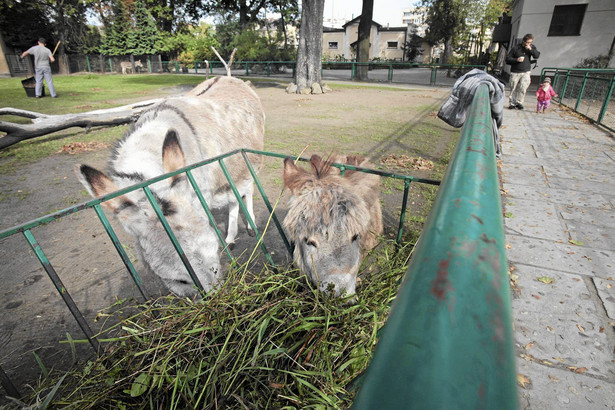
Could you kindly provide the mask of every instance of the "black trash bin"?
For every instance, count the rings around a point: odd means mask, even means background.
[[[35,86],[36,86],[36,82],[35,77],[30,77],[23,80],[21,81],[24,88],[28,97],[36,97]],[[41,97],[45,96],[45,85],[43,84],[42,86],[42,90]]]

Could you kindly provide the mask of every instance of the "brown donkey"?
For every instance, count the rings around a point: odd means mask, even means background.
[[[294,261],[318,288],[326,291],[331,285],[337,296],[355,294],[356,278],[361,258],[377,244],[377,235],[382,233],[382,217],[379,196],[379,176],[358,171],[346,170],[342,177],[338,169],[331,166],[332,161],[370,169],[371,165],[365,158],[358,156],[335,156],[326,161],[314,154],[310,160],[311,172],[297,167],[291,158],[284,159],[284,183],[292,195],[284,225],[294,243]]]

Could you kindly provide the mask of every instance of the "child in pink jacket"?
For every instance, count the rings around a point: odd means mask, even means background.
[[[551,79],[547,77],[539,87],[535,94],[538,100],[537,105],[537,113],[544,112],[546,111],[550,104],[551,98],[557,95],[551,85]]]

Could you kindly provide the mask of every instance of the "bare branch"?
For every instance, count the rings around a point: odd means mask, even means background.
[[[11,107],[0,109],[0,114],[25,116],[33,119],[32,124],[22,124],[0,121],[0,131],[7,132],[5,136],[0,138],[0,150],[21,141],[41,136],[72,127],[81,127],[87,130],[95,126],[109,126],[125,124],[134,121],[147,109],[164,99],[154,99],[124,106],[75,114],[49,115],[10,108]]]
[[[0,115],[12,115],[17,116],[34,119],[38,118],[47,117],[47,115],[45,114],[24,110],[7,107],[5,108],[0,108]]]
[[[234,48],[232,53],[228,65],[225,61],[220,55],[215,48],[216,47],[211,46],[212,49],[216,55],[223,64],[229,77],[231,76],[231,67],[237,48]]]

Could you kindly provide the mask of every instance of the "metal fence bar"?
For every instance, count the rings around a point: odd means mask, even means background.
[[[97,204],[93,208],[106,231],[120,257],[136,285],[144,300],[148,299],[143,288],[143,283],[139,275],[132,264],[120,241],[99,204]]]
[[[609,105],[613,92],[615,77],[615,69],[593,69],[544,67],[541,71],[540,83],[547,74],[553,76],[552,84],[559,96],[552,99],[572,109],[578,113],[608,129],[615,132],[615,122],[611,119],[615,118],[615,111],[609,112]],[[613,114],[609,117],[611,121],[607,124],[605,120],[608,114]],[[579,112],[581,105],[586,107],[585,112]],[[600,109],[594,109],[599,103]]]
[[[96,339],[86,320],[65,287],[60,278],[48,259],[31,231],[27,229],[23,233],[31,248],[37,257],[39,261],[51,280],[68,308],[94,349],[98,354],[99,350],[99,343]]]
[[[398,232],[396,241],[398,245],[401,245],[402,236],[403,232],[403,228],[405,220],[406,209],[407,205],[409,190],[410,185],[411,181],[407,178],[404,182],[404,191],[400,219],[398,227]]]
[[[254,230],[258,242],[268,262],[271,266],[275,267],[275,264],[272,259],[271,256],[267,250],[266,246],[256,225],[249,213],[241,196],[237,189],[227,168],[222,159],[220,159],[219,164],[226,178],[229,183],[241,209],[245,216],[250,226]]]
[[[484,408],[517,409],[517,396],[510,300],[501,206],[487,86],[483,85],[477,90],[458,144],[395,301],[361,388],[354,403],[354,409],[391,409],[406,408],[429,409],[454,408]]]
[[[190,183],[198,198],[219,240],[223,247],[223,248],[230,260],[234,260],[223,237],[222,233],[217,226],[214,219],[210,209],[206,202],[198,185],[196,181],[193,176],[191,171],[186,171],[186,174]]]
[[[21,395],[1,366],[0,367],[0,384],[4,389],[7,394],[7,396],[19,399],[21,399]]]
[[[203,293],[204,289],[194,270],[168,223],[151,191],[149,187],[145,186],[143,189],[158,218],[162,224],[177,253],[185,267],[189,275],[200,292]]]
[[[293,250],[275,213],[274,209],[269,200],[256,173],[252,164],[244,150],[242,150],[242,155],[258,189],[265,204],[272,218],[288,252],[292,257]]]

